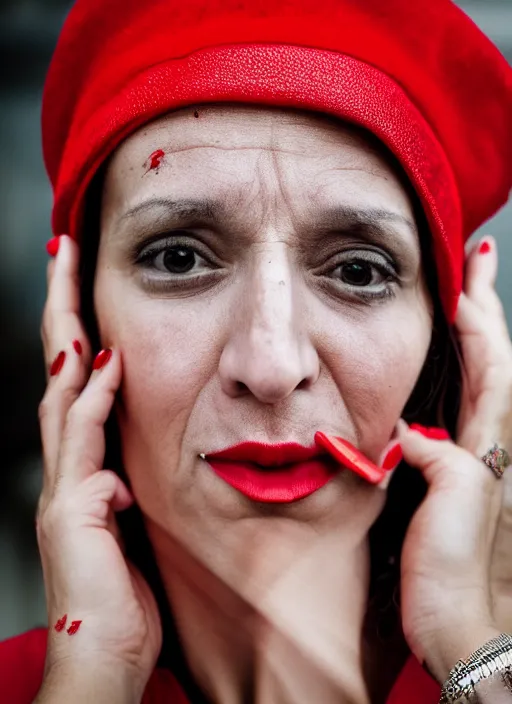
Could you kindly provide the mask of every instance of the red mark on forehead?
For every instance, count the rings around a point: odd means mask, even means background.
[[[165,154],[162,149],[158,149],[152,153],[149,157],[148,162],[149,160],[149,166],[147,171],[157,169],[161,165],[161,161]]]

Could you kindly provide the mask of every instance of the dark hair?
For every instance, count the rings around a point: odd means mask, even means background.
[[[441,305],[431,237],[422,207],[395,157],[388,152],[387,158],[392,162],[415,206],[416,221],[419,228],[423,265],[433,305],[433,330],[430,348],[422,372],[402,415],[406,421],[445,427],[454,438],[461,395],[461,359],[457,341],[452,329],[447,322]],[[426,484],[419,472],[402,463],[397,469],[389,486],[385,507],[369,533],[371,568],[367,622],[378,629],[378,637],[383,640],[393,639],[401,629],[400,608],[400,557],[402,545],[409,522],[426,493]],[[178,677],[191,701],[202,702],[206,700],[193,681],[180,646],[170,607],[139,509],[135,506],[117,516],[127,551],[127,556],[143,573],[157,599],[162,621],[164,640],[158,664],[170,668]],[[102,190],[106,165],[97,174],[88,190],[81,246],[81,311],[83,321],[94,351],[101,349],[93,303],[93,287],[100,233],[99,222]],[[105,466],[114,469],[128,482],[123,467],[117,423],[113,411],[106,424],[106,450]],[[377,139],[365,132],[365,138],[377,143]],[[383,148],[379,142],[377,147],[381,152]]]

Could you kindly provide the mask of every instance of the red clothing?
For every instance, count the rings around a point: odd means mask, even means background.
[[[6,704],[32,704],[42,682],[47,636],[47,628],[38,628],[7,640],[0,643],[0,698]],[[411,656],[399,676],[388,699],[386,704],[439,704],[440,689],[436,682],[427,675],[415,658]],[[187,704],[187,700],[176,680],[168,670],[156,669],[151,676],[141,704]]]

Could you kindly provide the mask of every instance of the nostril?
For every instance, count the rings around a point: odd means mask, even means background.
[[[249,392],[249,387],[244,383],[240,381],[236,381],[236,390],[238,394],[245,394]]]
[[[311,380],[307,378],[304,378],[296,387],[297,390],[306,390],[310,388],[311,384]]]

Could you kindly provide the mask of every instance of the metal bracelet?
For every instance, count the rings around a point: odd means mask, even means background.
[[[475,701],[475,685],[481,680],[490,677],[497,672],[501,672],[504,686],[512,691],[512,636],[504,633],[489,641],[471,655],[465,660],[459,660],[451,671],[442,689],[439,704],[470,704]]]

